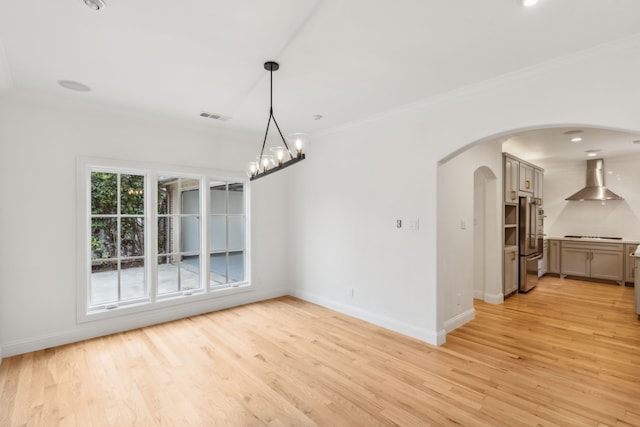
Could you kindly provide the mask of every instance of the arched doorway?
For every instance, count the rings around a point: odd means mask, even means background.
[[[499,217],[497,195],[497,178],[494,172],[485,165],[475,170],[474,174],[473,229],[473,294],[474,298],[493,303],[501,302],[501,298],[497,297],[501,292],[496,292],[496,285],[502,281],[499,272],[499,261],[495,255],[498,242],[498,230],[495,218]]]

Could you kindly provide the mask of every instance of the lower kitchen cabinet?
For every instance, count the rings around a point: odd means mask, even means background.
[[[590,257],[590,249],[588,248],[562,247],[562,262],[561,271],[562,275],[583,276],[589,277],[590,273],[589,271]]]
[[[505,297],[515,292],[517,292],[518,288],[518,251],[517,247],[512,247],[510,248],[506,248],[504,252],[504,288],[503,292]]]
[[[561,247],[561,276],[577,276],[616,281],[622,285],[624,282],[624,244],[588,242],[582,242],[564,241]]]
[[[544,253],[545,263],[545,267],[546,273],[560,274],[560,241],[551,239],[544,242],[548,244],[547,253]]]
[[[622,248],[618,251],[613,251],[592,249],[591,254],[590,277],[599,279],[612,280],[624,283],[624,257]]]
[[[638,246],[638,244],[625,244],[624,248],[625,273],[625,282],[630,283],[634,283],[635,279],[635,257],[629,255],[633,254]]]

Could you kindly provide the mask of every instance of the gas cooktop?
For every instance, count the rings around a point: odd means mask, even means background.
[[[591,239],[613,240],[622,240],[622,237],[613,237],[593,236],[571,235],[566,235],[563,237],[568,238]]]

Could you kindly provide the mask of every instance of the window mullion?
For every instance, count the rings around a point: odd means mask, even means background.
[[[148,295],[152,304],[157,300],[158,286],[158,229],[158,218],[157,209],[158,203],[157,196],[158,192],[157,181],[157,174],[153,172],[146,173],[145,194],[146,193],[144,211],[147,224],[145,231],[146,247],[145,256],[147,260],[146,264],[147,266],[146,271],[147,277]]]
[[[229,183],[227,182],[225,187],[226,207],[225,215],[226,233],[225,255],[226,269],[226,283],[229,284],[230,282],[230,261],[229,256],[230,258],[229,247],[229,222],[230,200],[229,187]]]
[[[211,287],[210,275],[211,271],[210,264],[211,261],[210,250],[209,212],[211,200],[209,178],[205,176],[206,177],[201,178],[201,189],[200,223],[201,227],[200,228],[201,237],[200,242],[201,264],[201,280],[205,283],[201,283],[205,292],[209,292]]]
[[[122,298],[122,276],[121,272],[122,268],[122,263],[120,250],[121,246],[122,222],[121,214],[122,216],[121,205],[121,175],[119,172],[116,177],[116,212],[117,216],[116,227],[117,232],[116,241],[116,245],[115,252],[116,250],[117,268],[117,281],[118,285],[117,290],[117,304],[119,304]]]

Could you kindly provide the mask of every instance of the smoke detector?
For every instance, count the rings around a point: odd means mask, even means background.
[[[85,5],[93,10],[99,10],[105,7],[106,3],[102,0],[84,0]]]

